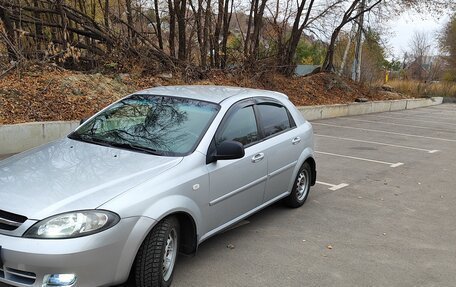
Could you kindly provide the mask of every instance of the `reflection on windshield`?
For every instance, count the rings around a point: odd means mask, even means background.
[[[69,138],[103,145],[124,148],[148,153],[173,156],[188,154],[194,149],[219,108],[216,104],[190,99],[161,96],[141,95],[134,95],[113,105],[86,123],[72,134]]]

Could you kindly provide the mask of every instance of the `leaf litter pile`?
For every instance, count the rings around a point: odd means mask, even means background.
[[[185,81],[180,77],[176,75],[133,76],[128,74],[113,75],[89,74],[65,70],[52,65],[44,66],[35,65],[30,67],[25,71],[14,71],[0,79],[0,124],[10,124],[40,121],[56,121],[77,120],[88,117],[104,107],[128,94],[138,90],[156,86],[191,84],[200,85],[216,85],[239,86],[272,90],[278,91],[287,94],[292,102],[297,106],[312,105],[349,103],[358,98],[365,98],[369,100],[381,100],[402,98],[404,96],[393,93],[384,93],[374,90],[370,90],[358,84],[331,74],[321,73],[306,77],[294,78],[289,78],[276,74],[265,74],[251,75],[213,71],[208,73],[204,79]]]

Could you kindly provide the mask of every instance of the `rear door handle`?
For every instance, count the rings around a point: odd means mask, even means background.
[[[254,163],[256,163],[260,161],[264,158],[264,153],[260,153],[256,154],[256,155],[252,157],[251,161]]]
[[[300,143],[301,139],[300,137],[296,137],[292,140],[292,144],[295,145],[299,143]]]

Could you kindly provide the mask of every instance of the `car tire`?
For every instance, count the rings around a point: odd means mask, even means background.
[[[286,199],[287,205],[293,208],[301,207],[305,202],[307,198],[310,191],[312,172],[310,165],[306,161],[299,170],[295,180],[293,184],[292,190],[290,194]]]
[[[174,217],[168,217],[159,222],[146,237],[139,250],[135,260],[135,278],[136,286],[141,287],[166,287],[170,286],[173,278],[174,267],[177,259],[179,243],[179,221]]]

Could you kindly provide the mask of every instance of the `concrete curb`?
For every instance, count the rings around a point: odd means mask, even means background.
[[[444,97],[443,99],[443,103],[456,103],[456,97]]]
[[[79,126],[79,121],[55,121],[51,122],[38,122],[9,125],[0,125],[0,154],[9,154],[16,153],[41,145],[65,136],[75,129]]]
[[[53,122],[39,122],[9,125],[0,125],[0,155],[16,153],[41,145],[65,136],[78,127],[79,121],[55,121]],[[322,106],[315,106],[297,107],[307,120],[313,120],[344,116],[359,115],[363,114],[402,110],[441,104],[444,99],[441,97],[424,99],[414,99],[387,101],[382,101],[361,103],[345,104]]]
[[[311,106],[298,107],[299,111],[308,121],[337,117],[358,115],[383,112],[396,111],[403,110],[442,104],[444,98],[440,97],[432,97],[434,98],[416,99],[393,100],[387,101],[378,101],[362,103],[339,104],[333,105]]]

